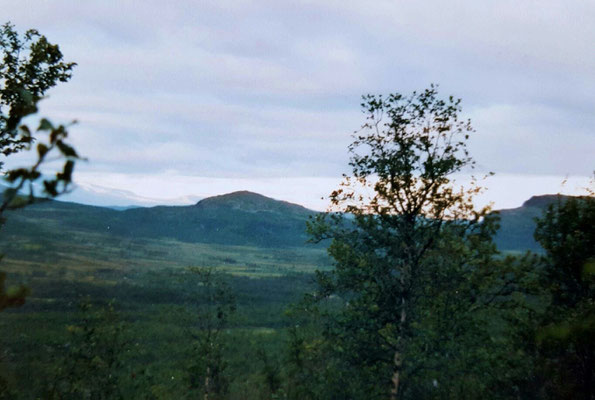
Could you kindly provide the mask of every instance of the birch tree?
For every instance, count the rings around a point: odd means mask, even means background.
[[[340,188],[330,194],[331,206],[328,213],[321,214],[308,225],[313,241],[332,239],[328,252],[334,260],[334,270],[317,274],[318,299],[339,298],[344,302],[326,329],[327,338],[333,340],[340,352],[360,371],[372,371],[368,376],[379,377],[380,382],[370,383],[368,398],[381,384],[380,397],[402,398],[404,373],[414,364],[406,355],[419,337],[416,331],[433,306],[429,307],[427,294],[437,276],[446,281],[442,286],[452,288],[453,294],[471,269],[478,271],[480,259],[489,260],[496,250],[491,241],[495,223],[487,215],[489,208],[475,210],[472,197],[482,190],[474,179],[464,190],[452,180],[455,173],[472,171],[474,163],[467,150],[468,139],[473,131],[470,121],[461,118],[461,101],[455,98],[439,99],[436,85],[408,96],[393,93],[387,97],[371,95],[364,96],[362,106],[367,120],[354,135],[354,142],[349,146],[351,175],[345,176]],[[440,262],[440,256],[447,257],[449,253],[456,253],[457,261],[456,275],[446,273],[446,265],[452,270],[453,258]],[[468,291],[474,285],[466,282]]]

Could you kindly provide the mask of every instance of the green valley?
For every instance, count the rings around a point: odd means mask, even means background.
[[[0,328],[3,349],[7,349],[3,361],[4,372],[13,386],[30,388],[21,394],[26,398],[43,389],[34,376],[49,376],[55,357],[63,357],[69,338],[68,327],[80,317],[78,305],[88,299],[98,307],[111,301],[126,327],[125,334],[138,353],[131,352],[126,364],[132,374],[143,373],[147,390],[160,399],[159,393],[184,393],[178,382],[187,372],[187,354],[191,342],[189,331],[194,324],[193,311],[197,306],[198,282],[188,267],[212,268],[224,274],[237,299],[238,310],[225,333],[233,344],[228,348],[230,363],[228,374],[234,376],[232,398],[259,398],[247,396],[251,386],[263,385],[263,371],[253,369],[258,356],[267,358],[255,364],[281,363],[289,321],[284,315],[287,309],[313,287],[313,271],[328,270],[332,264],[323,245],[306,244],[306,221],[314,212],[299,206],[247,192],[239,192],[203,200],[194,206],[141,208],[120,211],[110,209],[56,201],[44,201],[10,213],[1,234],[2,267],[8,274],[8,284],[25,284],[31,291],[25,306],[4,312]],[[502,226],[498,241],[505,251],[522,251],[535,247],[530,234],[534,225],[533,219],[548,203],[549,197],[531,200],[519,209],[501,211]],[[34,386],[25,385],[29,381],[36,381]]]

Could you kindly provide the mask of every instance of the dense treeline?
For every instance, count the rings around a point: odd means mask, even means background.
[[[264,368],[275,370],[280,369],[287,329],[292,323],[285,313],[289,305],[299,301],[301,294],[312,289],[311,274],[298,274],[281,277],[242,277],[216,273],[209,284],[194,270],[175,269],[141,272],[130,282],[113,286],[89,281],[86,273],[66,279],[51,275],[32,283],[32,291],[25,306],[5,311],[0,322],[0,342],[3,349],[0,372],[10,390],[8,398],[47,398],[47,390],[52,390],[55,398],[77,398],[85,398],[79,390],[104,390],[94,382],[114,378],[117,391],[107,398],[182,398],[196,395],[205,379],[197,379],[204,364],[207,345],[199,343],[209,318],[225,317],[223,327],[219,328],[218,351],[209,353],[224,367],[227,397],[236,398],[264,398],[258,390],[265,382]],[[221,302],[226,307],[221,314],[217,308]],[[46,387],[54,381],[57,387]],[[248,390],[252,397],[243,395]]]
[[[441,399],[593,399],[595,352],[595,199],[592,192],[583,197],[557,199],[538,220],[535,237],[545,254],[501,255],[492,241],[498,229],[498,218],[487,208],[476,210],[472,198],[482,190],[475,180],[467,189],[456,186],[453,175],[472,170],[474,163],[466,147],[473,130],[469,121],[461,119],[460,99],[440,99],[435,86],[413,95],[365,96],[362,106],[368,118],[350,145],[352,173],[331,196],[331,211],[314,216],[308,226],[312,242],[326,242],[334,268],[314,274],[247,277],[227,275],[212,267],[137,270],[133,281],[119,271],[97,271],[101,278],[71,271],[67,277],[39,273],[33,298],[27,287],[5,288],[5,274],[0,275],[1,346],[0,361],[0,398],[87,399]],[[6,155],[32,148],[32,133],[20,120],[34,111],[43,94],[58,81],[67,81],[74,64],[63,63],[59,49],[32,30],[21,39],[10,24],[5,24],[0,36],[4,57],[1,73],[0,144]],[[66,129],[42,120],[38,132],[49,133],[49,144],[37,143],[38,162],[32,167],[7,172],[15,190],[7,190],[0,212],[36,200],[19,198],[18,190],[42,177],[39,168],[48,152],[58,152],[65,160],[64,170],[42,184],[50,197],[67,189],[78,154],[65,143]]]

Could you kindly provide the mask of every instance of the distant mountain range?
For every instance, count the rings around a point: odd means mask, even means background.
[[[309,217],[318,213],[302,206],[269,198],[246,190],[204,199],[191,206],[160,206],[145,208],[118,209],[58,201],[44,201],[10,213],[6,224],[0,232],[0,236],[15,234],[24,235],[31,233],[48,237],[57,232],[64,234],[69,231],[109,234],[129,238],[175,239],[183,242],[266,247],[302,247],[308,239],[304,225]],[[509,251],[540,250],[539,245],[533,240],[534,218],[540,216],[544,209],[558,197],[553,195],[532,197],[518,208],[499,211],[501,218],[501,227],[495,239],[499,249]]]
[[[83,184],[77,183],[73,185],[73,190],[59,198],[63,201],[85,204],[91,204],[105,207],[121,209],[141,207],[150,207],[164,204],[175,205],[192,205],[204,197],[192,195],[163,199],[157,199],[138,195],[131,191],[107,187],[95,184]]]
[[[189,242],[268,247],[303,246],[307,239],[305,224],[309,216],[316,213],[298,205],[276,200],[254,193],[243,191],[203,199],[194,205],[186,206],[164,206],[133,208],[121,210],[59,201],[44,201],[10,213],[0,235],[43,231],[50,235],[55,230],[63,231],[105,233],[130,238],[175,239],[180,241]]]

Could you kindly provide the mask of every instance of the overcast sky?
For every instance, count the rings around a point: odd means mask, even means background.
[[[366,93],[412,92],[438,82],[441,94],[462,97],[465,116],[470,117],[477,132],[471,140],[471,152],[478,164],[478,173],[495,171],[485,198],[493,199],[497,208],[517,206],[531,195],[559,191],[576,192],[577,186],[586,184],[595,167],[595,2],[574,0],[350,1],[223,1],[0,0],[3,22],[10,20],[20,32],[34,27],[62,49],[66,60],[78,62],[71,82],[55,87],[41,106],[41,113],[55,121],[79,120],[70,130],[76,149],[90,160],[78,166],[75,178],[80,187],[70,199],[100,204],[190,203],[201,197],[245,189],[323,210],[326,200],[319,200],[337,186],[342,173],[349,173],[347,148],[353,131],[363,123],[359,98]],[[563,189],[559,185],[566,176],[570,180]]]

